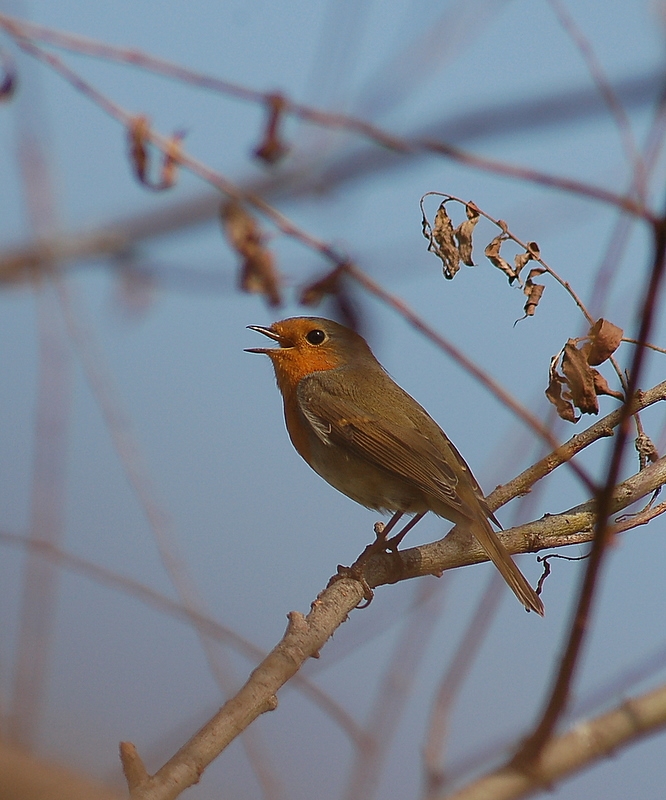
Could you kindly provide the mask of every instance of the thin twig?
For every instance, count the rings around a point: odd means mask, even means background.
[[[666,348],[663,348],[648,342],[641,345],[647,348],[661,353],[666,354]],[[636,345],[640,344],[638,340],[632,338],[624,337],[622,339],[623,342],[630,343]]]
[[[589,627],[590,615],[605,551],[610,540],[608,529],[608,518],[612,508],[612,502],[628,436],[631,413],[631,399],[637,389],[646,350],[642,343],[647,342],[652,327],[665,265],[666,243],[666,217],[654,230],[654,259],[641,308],[638,344],[629,372],[627,399],[622,405],[619,427],[612,449],[605,484],[597,496],[596,520],[593,542],[578,601],[572,620],[570,632],[549,697],[541,717],[533,732],[516,754],[512,762],[513,766],[532,768],[552,733],[569,700],[570,689]]]
[[[616,123],[627,158],[633,167],[634,183],[639,198],[645,198],[647,187],[647,168],[638,147],[631,127],[631,123],[627,114],[612,88],[601,64],[595,54],[591,44],[577,24],[575,20],[560,0],[547,0],[562,26],[577,47],[600,94],[606,103]]]
[[[629,240],[629,236],[634,224],[634,219],[624,214],[620,213],[616,222],[603,257],[592,282],[592,291],[589,304],[595,317],[600,316],[614,278]],[[666,85],[662,85],[659,99],[647,137],[643,156],[648,176],[654,174],[654,170],[663,147],[666,130]],[[636,175],[634,174],[627,190],[627,194],[635,194],[639,188]]]
[[[497,487],[486,499],[491,510],[495,510],[514,498],[530,492],[535,483],[561,465],[569,461],[573,456],[600,439],[612,436],[614,430],[622,420],[622,409],[617,409],[612,412],[566,442],[523,471],[520,475],[503,485]],[[654,387],[637,395],[631,407],[631,413],[634,414],[658,402],[666,400],[666,380]]]
[[[39,386],[34,424],[34,461],[31,493],[30,542],[56,546],[63,541],[66,533],[66,469],[73,389],[73,369],[72,356],[57,299],[49,284],[36,291],[39,332]],[[58,589],[61,574],[54,566],[30,554],[25,563],[20,601],[19,624],[8,731],[11,741],[29,751],[34,748],[46,702],[51,656],[55,630]]]
[[[360,119],[344,114],[323,112],[285,99],[283,112],[322,126],[347,130],[374,141],[378,145],[397,152],[427,152],[445,157],[474,168],[547,187],[569,192],[618,207],[653,224],[657,219],[648,208],[630,197],[621,196],[611,191],[572,179],[563,178],[469,153],[457,147],[425,137],[406,139],[395,135]],[[138,51],[118,48],[84,39],[79,46],[70,47],[78,52],[92,45],[99,52],[91,54],[135,64],[176,77],[201,86],[264,105],[269,105],[271,93],[258,92],[238,85],[199,74],[160,59],[155,59]],[[60,59],[50,56],[30,42],[31,35],[29,29],[22,20],[0,13],[0,25],[14,38],[18,45],[47,63],[65,76],[65,71],[55,65]],[[90,97],[85,81],[78,77],[71,84]],[[76,37],[53,31],[52,35],[60,37],[59,46],[64,47],[66,38],[73,44]],[[166,152],[166,140],[159,142],[151,137],[152,142]],[[188,158],[180,161],[184,166],[194,170],[192,160]],[[42,39],[46,36],[46,30],[42,28]]]

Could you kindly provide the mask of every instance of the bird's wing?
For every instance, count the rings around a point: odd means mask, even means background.
[[[525,607],[543,615],[543,604],[513,561],[502,543],[492,529],[486,517],[494,518],[482,497],[476,482],[462,457],[435,423],[436,443],[410,423],[408,418],[401,422],[392,417],[387,419],[376,413],[365,413],[348,397],[331,390],[315,373],[300,382],[297,392],[299,407],[317,437],[326,445],[341,445],[358,457],[403,479],[457,512],[471,523],[470,530]]]
[[[465,516],[474,517],[474,512],[457,492],[458,478],[455,470],[447,461],[445,453],[414,427],[366,413],[347,398],[342,398],[318,385],[313,392],[312,380],[301,381],[297,395],[300,409],[317,437],[325,444],[337,444],[348,448],[351,452],[372,464],[400,477],[426,493],[453,507]]]

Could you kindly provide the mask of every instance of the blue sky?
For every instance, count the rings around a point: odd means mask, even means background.
[[[8,286],[0,296],[0,530],[24,534],[31,522],[40,367],[40,330],[47,341],[64,341],[55,383],[61,380],[65,443],[56,471],[64,476],[63,548],[174,597],[142,508],[126,472],[138,467],[210,614],[261,647],[270,648],[283,633],[286,612],[306,609],[340,563],[351,563],[371,537],[375,515],[327,487],[294,453],[284,431],[280,401],[268,361],[246,353],[258,336],[244,327],[302,313],[297,288],[328,266],[317,254],[266,226],[286,283],[284,307],[276,310],[236,290],[236,258],[223,239],[217,219],[147,240],[131,254],[136,265],[154,271],[154,281],[138,289],[121,281],[115,266],[100,257],[67,270],[68,334],[59,300],[45,283]],[[34,22],[134,48],[261,91],[274,90],[319,108],[348,111],[405,136],[438,124],[443,131],[462,130],[453,124],[467,119],[457,144],[491,158],[623,191],[632,179],[617,127],[594,93],[594,84],[575,46],[545,2],[4,2],[3,11]],[[288,121],[284,129],[293,151],[280,170],[301,169],[302,192],[284,191],[273,203],[309,233],[344,250],[368,273],[405,301],[545,420],[548,359],[585,327],[569,297],[550,280],[535,317],[515,325],[525,298],[482,258],[482,246],[496,233],[486,222],[477,226],[476,266],[447,283],[422,237],[418,198],[429,190],[470,198],[520,237],[537,241],[547,262],[589,300],[618,212],[604,204],[475,170],[439,157],[396,158],[381,170],[363,174],[360,167],[376,151],[360,138]],[[49,677],[34,743],[39,752],[118,783],[117,741],[130,738],[157,768],[221,703],[194,631],[135,599],[65,570],[58,571]],[[52,228],[66,235],[170,207],[211,189],[184,171],[176,187],[162,194],[149,193],[133,179],[123,128],[57,76],[20,53],[6,37],[1,44],[16,57],[20,91],[12,102],[0,108],[3,250],[33,237],[18,142],[37,141],[53,189],[32,194],[52,207]],[[448,748],[451,762],[504,736],[508,744],[534,721],[565,632],[582,565],[559,563],[546,584],[544,621],[527,614],[506,594],[455,709]],[[359,290],[353,292],[374,351],[393,377],[421,402],[448,432],[488,491],[513,476],[538,453],[537,443],[498,402],[396,314]],[[268,172],[250,154],[261,137],[264,111],[255,105],[149,75],[130,67],[57,53],[126,110],[148,116],[163,134],[186,129],[186,150],[237,183],[264,180]],[[662,520],[626,535],[610,556],[578,685],[582,695],[663,645]],[[581,2],[569,7],[611,83],[632,86],[621,96],[640,147],[652,122],[663,67],[663,19],[655,3]],[[460,569],[440,581],[443,605],[421,657],[407,713],[401,720],[378,790],[382,797],[418,796],[426,715],[442,669],[447,664],[490,576],[489,566]],[[403,627],[418,586],[383,587],[368,612],[355,612],[311,668],[315,679],[363,722]],[[258,724],[272,762],[291,797],[339,797],[350,763],[350,745],[330,720],[290,687],[276,712]],[[655,795],[664,786],[662,735],[557,788],[557,797]],[[9,710],[17,648],[24,553],[0,544],[0,694]],[[649,255],[647,232],[636,223],[602,314],[631,332]],[[261,796],[239,743],[235,743],[188,796]],[[586,500],[585,490],[563,469],[537,494],[529,512],[534,518]],[[532,102],[588,92],[589,112],[542,126]],[[116,430],[131,452],[120,458],[91,380],[123,423]],[[335,184],[328,171],[359,152],[359,175]],[[410,538],[412,544],[440,537],[441,520],[424,520]],[[661,208],[664,159],[660,156],[651,176],[656,208]],[[603,469],[609,451],[605,442],[584,460],[593,470]],[[663,439],[663,412],[645,414],[650,435]],[[662,356],[651,357],[644,386],[663,377]],[[253,665],[225,651],[240,682]],[[541,573],[530,555],[520,564],[533,583]],[[509,526],[523,511],[503,509],[499,518]],[[653,342],[664,345],[664,323],[659,319]]]

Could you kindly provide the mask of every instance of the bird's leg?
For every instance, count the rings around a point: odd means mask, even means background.
[[[328,586],[343,577],[348,577],[360,582],[363,588],[364,598],[364,603],[357,607],[362,608],[369,606],[375,594],[368,584],[363,573],[365,562],[372,556],[379,553],[385,553],[387,549],[391,549],[390,542],[387,538],[388,534],[395,526],[403,515],[403,512],[396,511],[386,525],[382,522],[375,523],[374,529],[376,537],[374,542],[368,545],[351,567],[338,566],[336,575],[331,578]],[[412,520],[405,528],[409,529],[415,524]],[[404,534],[404,533],[400,533],[400,540]]]
[[[361,564],[373,555],[386,552],[389,548],[387,536],[403,515],[403,512],[398,511],[393,514],[388,523],[378,522],[374,524],[375,541],[367,546],[357,560],[355,564]]]
[[[393,570],[395,580],[399,580],[404,571],[404,566],[401,558],[398,552],[398,548],[403,539],[406,535],[422,518],[428,512],[417,513],[392,539],[387,539],[384,543],[386,551],[391,553],[393,557]]]
[[[374,524],[374,530],[376,537],[375,542],[370,545],[366,549],[368,555],[380,552],[385,552],[390,531],[394,528],[403,515],[402,511],[396,511],[392,516],[388,523],[378,522]]]
[[[400,532],[390,539],[386,541],[386,549],[396,553],[400,544],[405,536],[423,517],[428,512],[422,512],[415,515],[403,528]]]

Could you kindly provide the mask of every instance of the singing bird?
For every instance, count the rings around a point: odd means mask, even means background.
[[[415,515],[391,542],[395,550],[405,533],[429,511],[471,531],[522,604],[542,616],[545,607],[492,528],[489,520],[501,527],[485,502],[481,489],[460,453],[429,414],[387,374],[362,336],[347,327],[325,318],[297,317],[278,321],[269,327],[247,326],[275,341],[279,347],[251,348],[247,352],[266,354],[271,360],[283,399],[286,427],[295,449],[314,470],[336,489],[367,508],[394,514],[382,533],[385,537],[404,513]]]

